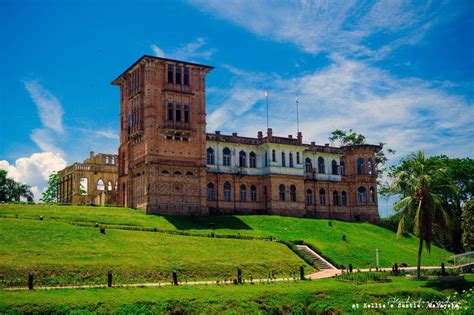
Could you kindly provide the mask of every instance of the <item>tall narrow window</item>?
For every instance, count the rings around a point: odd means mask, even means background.
[[[182,77],[182,67],[178,66],[176,68],[176,76],[175,80],[176,84],[182,84],[182,80],[181,75]]]
[[[333,159],[331,164],[332,168],[332,175],[338,175],[338,166],[336,161],[334,160]]]
[[[207,199],[210,200],[214,200],[214,185],[211,181],[209,184],[208,182],[207,189]]]
[[[99,190],[103,191],[105,189],[104,182],[103,183],[102,179],[98,179],[100,180],[97,182],[97,190]]]
[[[257,189],[255,185],[252,185],[250,189],[251,193],[251,201],[253,202],[257,202]]]
[[[257,166],[257,161],[256,154],[253,152],[252,151],[249,155],[249,164],[250,168],[256,168]]]
[[[230,166],[231,164],[231,152],[229,148],[224,148],[223,151],[223,165],[226,166]]]
[[[88,193],[88,178],[81,178],[80,181],[79,185],[80,195],[87,195]]]
[[[306,193],[306,204],[308,205],[312,205],[313,203],[313,193],[311,189],[308,189]]]
[[[325,190],[326,189],[322,188],[319,190],[320,202],[321,205],[325,205],[326,203],[326,197]]]
[[[358,158],[357,159],[357,174],[360,175],[364,175],[365,173],[364,162],[365,164],[364,158],[360,157]]]
[[[340,175],[345,175],[345,165],[344,161],[340,161]]]
[[[296,187],[295,185],[291,185],[290,188],[290,198],[291,202],[296,202],[297,200]]]
[[[112,191],[113,189],[113,185],[111,181],[108,181],[107,191],[108,189],[108,191]]]
[[[289,166],[290,168],[294,167],[293,160],[293,154],[291,151],[289,154]]]
[[[285,201],[285,185],[281,184],[279,187],[279,200],[281,201]]]
[[[359,203],[366,203],[367,199],[366,198],[366,188],[362,186],[361,185],[358,189],[358,199]]]
[[[170,83],[174,83],[173,77],[174,75],[174,66],[172,65],[168,65],[167,70],[167,82]]]
[[[176,122],[181,122],[181,105],[177,104],[176,107]]]
[[[207,164],[210,165],[214,165],[215,163],[215,159],[214,150],[212,148],[208,148],[207,151]]]
[[[189,68],[185,67],[184,66],[184,71],[183,84],[187,86],[189,86]]]
[[[373,163],[371,158],[369,158],[368,161],[368,174],[372,175],[374,173],[373,170]]]
[[[318,160],[318,171],[320,174],[324,174],[325,172],[325,164],[324,159],[323,157],[319,157]]]
[[[338,191],[333,191],[333,202],[335,206],[339,206],[340,205],[340,201]]]
[[[240,167],[244,167],[248,166],[246,164],[246,152],[244,151],[240,151],[239,154],[239,165]]]
[[[168,121],[173,121],[174,119],[173,106],[174,105],[170,102],[167,107],[168,109]]]
[[[272,150],[272,162],[276,162],[276,151],[274,150]]]
[[[265,151],[265,161],[264,164],[266,168],[268,165],[268,153],[269,152]]]
[[[370,197],[370,201],[371,203],[375,203],[375,191],[373,187],[370,187],[369,192]]]
[[[308,173],[312,173],[312,163],[310,158],[306,158],[305,161],[305,172]]]
[[[282,152],[281,155],[281,163],[282,167],[286,167],[286,161],[285,152]]]
[[[341,203],[343,206],[347,206],[347,193],[344,191],[342,191],[341,196]]]
[[[240,187],[240,201],[245,201],[243,202],[247,201],[247,194],[246,196],[247,190],[246,192],[246,187],[243,183]]]
[[[299,164],[300,164],[300,152],[297,152],[296,155],[296,163]]]
[[[231,201],[232,197],[231,199],[231,184],[229,182],[225,182],[224,185],[224,200],[227,201]]]
[[[184,105],[184,121],[185,123],[189,123],[190,121],[189,105],[185,104],[187,105]]]

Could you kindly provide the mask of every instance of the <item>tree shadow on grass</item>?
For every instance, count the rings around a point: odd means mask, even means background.
[[[425,287],[434,289],[440,291],[446,290],[449,289],[453,289],[457,291],[467,290],[470,288],[472,288],[474,283],[471,281],[466,280],[452,281],[447,281],[431,280],[433,281],[429,281],[425,284],[421,285],[421,287]]]
[[[179,230],[192,230],[213,229],[217,230],[221,229],[244,230],[251,230],[253,229],[244,222],[238,218],[234,216],[217,216],[195,217],[187,217],[167,216],[163,216],[167,221],[172,224]]]

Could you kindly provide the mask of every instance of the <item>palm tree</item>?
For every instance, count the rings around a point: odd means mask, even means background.
[[[433,239],[433,220],[450,230],[450,222],[449,217],[442,204],[442,200],[438,194],[441,190],[447,190],[456,191],[456,187],[450,183],[450,179],[445,170],[435,161],[427,159],[422,151],[418,151],[402,161],[402,167],[397,168],[390,175],[394,179],[391,189],[392,194],[400,194],[403,198],[394,205],[395,210],[400,213],[400,219],[397,234],[397,239],[405,230],[406,221],[414,215],[413,230],[414,234],[419,237],[419,242],[417,268],[417,275],[420,279],[421,271],[421,256],[424,242],[429,253],[431,243]]]

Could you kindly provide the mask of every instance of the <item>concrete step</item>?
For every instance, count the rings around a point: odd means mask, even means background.
[[[312,250],[312,249],[305,245],[297,245],[297,248],[305,253],[315,262],[319,265],[321,270],[328,270],[333,269],[337,270],[337,268],[335,267],[327,261],[322,257]]]

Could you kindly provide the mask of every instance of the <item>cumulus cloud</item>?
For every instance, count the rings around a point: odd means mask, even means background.
[[[160,57],[165,57],[165,54],[161,48],[154,44],[153,43],[150,47],[155,55],[155,56]]]
[[[66,167],[67,163],[60,154],[49,152],[43,152],[41,153],[35,153],[28,157],[19,158],[12,164],[5,160],[0,160],[0,169],[4,169],[8,172],[8,176],[18,182],[26,184],[30,186],[34,195],[34,200],[38,202],[47,186],[47,181],[50,174],[55,171],[58,171]]]
[[[153,44],[150,47],[155,55],[155,56],[160,57],[165,57],[165,55],[170,58],[174,59],[190,61],[196,61],[202,59],[209,59],[215,53],[215,49],[206,47],[207,43],[206,38],[198,37],[193,41],[185,44],[165,54],[165,52],[160,48],[157,45]]]

